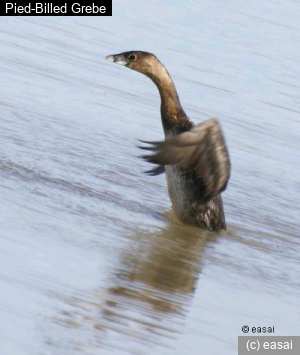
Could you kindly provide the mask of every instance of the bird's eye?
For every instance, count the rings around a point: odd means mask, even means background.
[[[128,60],[135,61],[137,59],[136,55],[132,54],[128,57],[130,59]]]

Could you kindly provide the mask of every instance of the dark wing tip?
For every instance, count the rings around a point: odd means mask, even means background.
[[[148,146],[137,145],[138,148],[143,150],[150,151],[157,151],[159,150],[162,143],[162,142],[155,141],[151,142],[149,141],[139,140],[139,142],[150,145],[150,146],[146,147]]]
[[[138,157],[146,161],[147,162],[155,164],[155,162],[153,160],[155,156],[156,155],[142,155]]]
[[[152,176],[156,176],[161,174],[165,172],[165,168],[162,164],[161,166],[159,166],[155,168],[144,172],[146,174]]]
[[[150,151],[154,151],[158,150],[158,147],[154,146],[149,147],[141,146],[137,146],[139,149],[144,150]]]
[[[138,141],[145,144],[154,145],[158,145],[162,142],[158,141],[149,141],[139,140],[138,138]]]

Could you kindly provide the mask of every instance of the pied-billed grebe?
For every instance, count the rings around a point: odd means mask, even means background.
[[[219,124],[216,119],[210,119],[197,125],[192,123],[182,108],[175,86],[168,72],[162,63],[151,53],[139,51],[131,51],[107,56],[107,60],[127,67],[148,76],[156,85],[159,91],[161,99],[161,117],[166,140],[161,142],[142,142],[150,145],[142,148],[153,153],[142,157],[146,160],[159,166],[147,172],[152,175],[156,175],[166,171],[169,195],[172,202],[172,206],[175,216],[182,222],[210,230],[226,229],[225,219],[222,199],[220,193],[226,189],[230,174],[230,163],[226,144]]]

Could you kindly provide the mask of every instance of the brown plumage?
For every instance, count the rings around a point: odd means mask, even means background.
[[[226,144],[218,120],[210,119],[194,126],[183,110],[174,84],[167,70],[153,54],[139,51],[131,51],[116,55],[108,56],[108,60],[126,66],[147,76],[157,85],[161,98],[161,116],[166,140],[161,142],[151,142],[141,141],[149,145],[140,148],[148,151],[152,154],[142,156],[145,160],[159,166],[147,172],[151,175],[155,175],[166,172],[169,193],[174,213],[178,219],[186,223],[210,230],[226,229],[225,219],[222,200],[220,193],[226,189],[230,174],[230,163]]]

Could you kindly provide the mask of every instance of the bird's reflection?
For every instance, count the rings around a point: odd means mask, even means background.
[[[162,346],[167,339],[174,338],[180,331],[193,296],[201,268],[201,262],[204,248],[207,242],[217,237],[214,233],[190,227],[170,224],[163,229],[153,232],[139,230],[129,231],[126,246],[122,251],[119,260],[108,277],[106,290],[101,289],[94,292],[100,296],[97,301],[90,302],[86,300],[73,299],[70,303],[76,307],[76,312],[65,314],[57,321],[69,328],[70,324],[74,324],[74,318],[79,319],[78,314],[81,314],[80,318],[84,319],[84,325],[77,324],[76,328],[87,327],[87,319],[93,330],[93,337],[96,341],[98,347],[105,346],[114,347],[107,334],[123,337]],[[86,313],[91,314],[87,318]]]
[[[190,295],[193,293],[200,270],[202,250],[208,240],[213,237],[212,233],[193,228],[180,226],[173,224],[158,232],[150,234],[147,232],[134,232],[133,236],[135,247],[131,245],[124,253],[118,269],[115,273],[113,285],[109,289],[109,295],[115,296],[116,302],[113,307],[117,307],[118,299],[121,303],[124,298],[139,300],[146,303],[156,310],[164,312],[174,312],[179,311],[180,306],[176,300],[178,295]],[[112,302],[107,302],[111,306]]]
[[[184,319],[194,293],[201,268],[201,258],[205,244],[216,235],[212,233],[194,228],[172,224],[166,228],[154,233],[139,231],[133,232],[128,247],[122,255],[118,267],[111,278],[106,299],[102,305],[101,314],[99,321],[100,328],[107,328],[114,331],[135,337],[144,341],[157,343],[165,337],[170,338],[180,331],[180,325]]]

